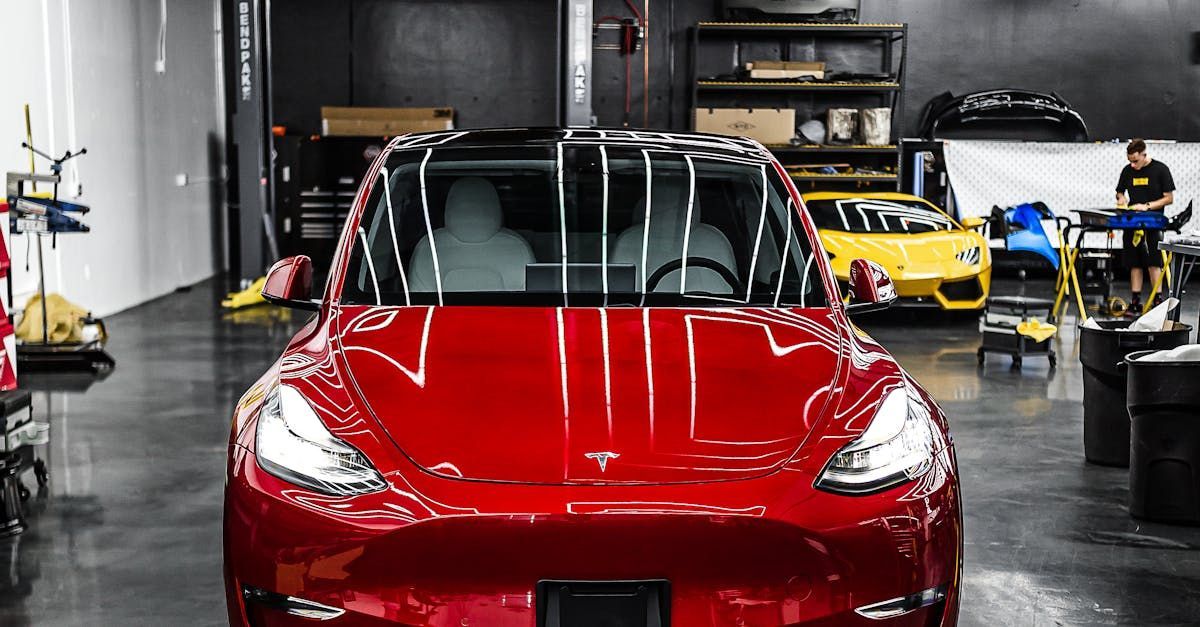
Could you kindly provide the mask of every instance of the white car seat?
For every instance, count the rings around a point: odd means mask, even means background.
[[[646,248],[646,279],[668,262],[682,259],[687,218],[688,187],[685,181],[671,179],[660,179],[652,184],[649,233]],[[718,262],[736,275],[737,269],[733,248],[723,233],[713,226],[701,223],[699,202],[695,201],[693,206],[687,256],[707,258]],[[643,197],[634,211],[634,224],[618,236],[611,257],[612,263],[634,263],[639,290],[643,281],[642,253],[645,230],[645,201]],[[687,291],[700,291],[715,294],[732,294],[734,290],[719,273],[709,268],[689,265],[687,269]],[[667,274],[654,288],[654,292],[679,292],[682,269],[676,269]]]
[[[516,233],[503,227],[503,212],[496,189],[489,181],[480,177],[463,177],[453,183],[447,196],[445,207],[445,227],[434,230],[432,248],[428,235],[419,240],[411,259],[409,277],[410,288],[415,291],[432,292],[437,290],[433,253],[435,247],[442,280],[442,290],[446,292],[465,292],[524,291],[526,265],[536,261],[530,245]]]

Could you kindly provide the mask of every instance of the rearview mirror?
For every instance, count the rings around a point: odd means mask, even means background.
[[[961,220],[961,224],[965,229],[972,230],[982,227],[986,224],[986,220],[980,217],[973,216],[964,218]]]
[[[272,266],[268,273],[261,292],[264,299],[273,304],[298,309],[316,311],[320,309],[320,303],[311,299],[312,281],[312,266],[310,258],[302,255],[282,259]]]
[[[851,299],[847,306],[847,313],[856,314],[887,309],[897,298],[895,286],[888,273],[882,266],[875,262],[860,258],[852,261],[850,265],[849,283]]]

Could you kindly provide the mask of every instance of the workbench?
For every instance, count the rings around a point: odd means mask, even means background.
[[[1109,233],[1110,251],[1121,250],[1111,246],[1113,233],[1134,230],[1156,231],[1162,234],[1170,232],[1178,233],[1180,228],[1178,224],[1169,223],[1165,228],[1150,228],[1145,226],[1113,225],[1107,210],[1072,210],[1080,215],[1080,222],[1068,226],[1062,230],[1061,248],[1063,261],[1060,266],[1056,297],[1050,320],[1057,323],[1065,313],[1070,297],[1074,294],[1081,321],[1088,317],[1078,276],[1078,259],[1083,247],[1084,237],[1090,233]],[[1169,295],[1175,295],[1176,290],[1182,290],[1182,282],[1176,278],[1174,257],[1170,254],[1172,249],[1161,243],[1159,247],[1163,252],[1165,262],[1170,262],[1172,272],[1164,273],[1158,283],[1151,285],[1151,297],[1147,303],[1147,309],[1156,290],[1170,288]],[[1111,268],[1107,272],[1106,283],[1112,284]],[[1200,246],[1190,245],[1193,250],[1200,255]],[[1192,206],[1190,202],[1185,214],[1190,217]],[[1070,240],[1074,234],[1074,243]]]
[[[1182,296],[1187,282],[1200,257],[1200,239],[1191,239],[1187,241],[1161,242],[1158,249],[1171,254],[1170,270],[1172,279],[1169,285],[1168,295],[1182,301]],[[1171,317],[1175,322],[1179,321],[1182,304],[1171,312]]]

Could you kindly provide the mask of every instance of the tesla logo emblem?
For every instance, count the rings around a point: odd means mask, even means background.
[[[614,452],[594,452],[590,453],[586,453],[584,457],[596,460],[602,473],[606,471],[606,467],[609,460],[618,458],[620,455]]]

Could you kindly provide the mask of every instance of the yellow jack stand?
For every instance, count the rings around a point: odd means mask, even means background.
[[[1159,293],[1165,279],[1168,289],[1172,283],[1170,271],[1172,260],[1172,254],[1165,251],[1162,252],[1164,264],[1163,268],[1153,286],[1149,296],[1140,313],[1145,314],[1151,309],[1155,298]]]
[[[244,290],[237,292],[230,292],[225,300],[221,302],[222,307],[229,309],[239,309],[259,305],[266,302],[262,296],[261,292],[266,280],[265,276],[256,280]]]

